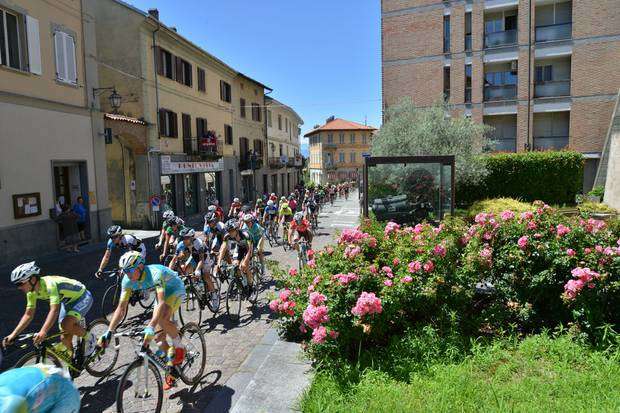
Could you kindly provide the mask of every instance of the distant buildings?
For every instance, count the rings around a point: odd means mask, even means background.
[[[372,136],[376,128],[349,121],[332,116],[326,120],[325,124],[321,126],[317,125],[313,130],[304,135],[309,138],[310,152],[309,166],[310,180],[317,184],[334,183],[357,180],[358,176],[361,172],[364,164],[364,155],[369,153]]]

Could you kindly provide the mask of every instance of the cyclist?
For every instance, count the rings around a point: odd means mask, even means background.
[[[263,249],[264,239],[264,228],[259,225],[256,221],[255,217],[250,214],[246,214],[243,218],[244,226],[243,224],[242,230],[248,233],[252,240],[252,244],[254,248],[253,252],[257,253],[261,264],[261,271],[263,274],[265,270]]]
[[[248,232],[239,229],[239,224],[236,219],[231,219],[225,223],[227,233],[220,249],[216,267],[215,268],[215,273],[219,273],[219,269],[225,261],[230,264],[234,264],[239,265],[239,269],[246,275],[250,288],[253,288],[253,282],[252,275],[249,264],[252,256],[253,248],[252,238]]]
[[[130,250],[139,251],[144,258],[146,258],[146,246],[141,240],[134,236],[129,234],[123,235],[123,231],[121,227],[117,225],[113,225],[107,229],[108,240],[105,253],[101,261],[98,269],[96,273],[96,278],[101,278],[103,271],[106,267],[109,261],[110,256],[113,249],[119,248],[123,250]]]
[[[303,213],[299,212],[294,215],[293,220],[291,223],[288,235],[289,244],[294,245],[296,250],[298,250],[297,243],[301,237],[305,238],[308,243],[308,247],[311,248],[312,240],[313,239],[312,234],[310,230],[310,224],[308,220],[304,218]]]
[[[221,222],[215,213],[205,215],[205,219],[207,224],[204,229],[205,241],[208,246],[210,246],[210,251],[213,253],[217,253],[223,241],[223,239],[226,233],[226,229],[225,224]]]
[[[311,221],[315,218],[318,212],[318,205],[314,197],[310,196],[304,200],[304,206],[303,210],[304,214],[304,218],[305,218]]]
[[[185,224],[183,220],[179,217],[174,217],[171,221],[166,233],[164,244],[162,249],[162,253],[159,258],[162,263],[168,253],[169,246],[175,246],[178,236],[179,231]]]
[[[158,250],[163,246],[164,238],[166,234],[167,230],[167,229],[170,224],[171,219],[175,216],[173,211],[171,210],[167,210],[162,214],[162,218],[163,220],[159,238],[158,242],[155,246],[155,249]]]
[[[213,302],[218,299],[217,293],[210,275],[212,264],[209,256],[205,254],[206,250],[206,244],[200,239],[195,237],[195,230],[185,227],[180,232],[179,236],[182,242],[179,242],[176,248],[176,252],[169,265],[170,269],[174,270],[177,264],[182,271],[189,275],[191,270],[194,270],[194,275],[203,280],[207,287],[205,294],[209,300]]]
[[[215,212],[221,221],[222,220],[224,219],[224,211],[219,204],[219,201],[216,199],[210,207],[215,207]]]
[[[271,193],[269,197],[269,200],[273,201],[275,204],[278,200],[278,199],[275,193]]]
[[[70,378],[67,371],[50,365],[38,364],[32,366],[26,366],[9,370],[0,375],[0,411],[4,413],[78,413],[80,408],[80,395]]]
[[[152,318],[144,331],[144,344],[148,344],[154,337],[161,350],[167,353],[169,365],[178,365],[183,362],[185,355],[185,349],[176,325],[171,319],[172,315],[176,312],[186,295],[184,284],[176,272],[160,264],[145,265],[145,259],[136,251],[131,251],[124,254],[119,261],[119,267],[124,274],[122,282],[122,291],[119,303],[112,317],[108,330],[100,337],[99,342],[102,347],[106,347],[109,343],[116,328],[123,319],[131,296],[133,291],[147,290],[155,287],[157,295],[157,305],[153,312]],[[169,389],[174,383],[173,376],[167,376],[165,389]],[[158,325],[162,330],[155,338],[155,329]],[[166,340],[166,335],[170,337],[173,345],[169,346]]]
[[[59,324],[59,329],[62,334],[61,342],[55,345],[55,350],[70,360],[73,350],[72,336],[77,336],[85,338],[86,347],[85,354],[87,358],[95,349],[95,339],[90,332],[86,338],[87,330],[79,324],[92,305],[93,301],[92,295],[80,281],[60,276],[42,276],[40,268],[36,264],[34,260],[20,265],[11,272],[11,282],[26,294],[26,310],[18,324],[10,335],[3,339],[3,347],[13,343],[18,335],[31,323],[34,318],[36,307],[38,300],[49,301],[49,311],[44,323],[40,330],[34,337],[34,342],[37,346],[42,343],[57,319]]]
[[[289,206],[294,213],[297,209],[297,202],[295,198],[294,194],[291,194],[288,199],[288,202]]]
[[[231,218],[236,218],[238,215],[242,205],[239,198],[235,197],[232,202],[227,216],[228,216],[229,220]]]
[[[264,214],[265,206],[264,202],[263,202],[262,198],[258,198],[256,201],[254,213],[258,221],[262,223],[262,218]]]
[[[285,240],[287,239],[287,233],[290,221],[291,222],[293,217],[293,213],[287,202],[283,202],[280,206],[279,211],[279,223],[282,225],[283,231],[282,239]]]
[[[263,214],[262,219],[265,229],[269,229],[271,225],[277,225],[277,219],[278,209],[275,205],[275,201],[269,200]],[[276,229],[277,232],[277,226]]]

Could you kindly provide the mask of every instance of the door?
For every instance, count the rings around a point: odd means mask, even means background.
[[[183,174],[183,185],[184,207],[184,215],[187,216],[193,215],[198,213],[197,185],[197,174]]]
[[[171,210],[176,212],[176,207],[175,184],[175,175],[161,175],[160,179],[162,194],[162,198],[163,204],[162,211]]]
[[[54,166],[54,184],[55,202],[60,203],[64,202],[66,205],[70,205],[71,201],[71,196],[69,182],[69,168],[66,166]],[[62,196],[62,202],[60,197]]]

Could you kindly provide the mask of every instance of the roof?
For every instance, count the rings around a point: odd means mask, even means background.
[[[271,106],[278,106],[288,110],[292,113],[298,118],[300,126],[304,124],[303,120],[295,110],[289,106],[281,102],[274,98],[269,96],[265,96],[265,101],[269,103],[266,103]]]
[[[147,122],[143,120],[131,117],[118,114],[109,113],[105,113],[103,118],[110,120],[126,122],[130,123],[143,125],[147,125]]]
[[[359,130],[374,131],[378,129],[370,126],[360,124],[355,122],[349,121],[340,118],[336,118],[319,127],[312,130],[304,135],[305,138],[317,132],[324,131],[346,131]]]
[[[238,72],[237,75],[244,78],[249,80],[259,85],[265,89],[270,90],[268,91],[273,91],[273,89],[258,81],[240,72]]]

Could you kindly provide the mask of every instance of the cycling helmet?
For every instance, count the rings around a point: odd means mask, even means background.
[[[217,219],[217,215],[213,212],[210,212],[204,216],[205,220],[207,223],[216,222],[218,218]]]
[[[17,267],[12,271],[10,280],[13,284],[18,285],[22,284],[28,280],[32,277],[40,274],[40,268],[36,265],[35,260],[27,263],[22,264]]]
[[[288,200],[294,200],[295,198],[295,196],[294,195],[290,195],[288,198]]]
[[[264,201],[260,198],[259,197],[256,201],[256,204],[262,204],[263,202]]]
[[[129,251],[122,255],[119,261],[119,268],[126,272],[135,269],[138,265],[146,263],[140,252],[136,251]]]
[[[243,221],[247,223],[252,222],[253,222],[254,218],[255,217],[251,214],[245,214],[243,217]]]
[[[174,212],[172,210],[168,210],[164,212],[163,211],[162,218],[165,220],[167,220],[173,217],[174,217]]]
[[[213,202],[213,205],[217,206],[215,207],[219,206],[219,202],[216,198]]]
[[[208,208],[208,212],[211,213],[215,212],[217,209],[218,208],[214,205],[210,205]]]
[[[267,203],[268,206],[274,206],[274,202],[273,200],[269,200]]]
[[[225,223],[226,231],[228,232],[235,229],[238,229],[238,221],[235,219],[230,219]]]
[[[240,202],[239,198],[235,197],[233,200],[234,203],[239,203]]]
[[[295,222],[300,223],[303,219],[303,213],[299,212],[296,212],[293,218]]]
[[[117,225],[113,225],[107,229],[107,233],[108,237],[112,237],[117,236],[122,234],[122,230],[121,226]]]
[[[275,193],[271,193],[270,196],[272,197],[276,197],[276,194]]]
[[[185,224],[184,220],[179,217],[175,217],[175,218],[172,222],[173,225],[182,226]]]
[[[191,238],[195,236],[195,230],[191,228],[185,227],[179,232],[180,237],[185,238]]]

